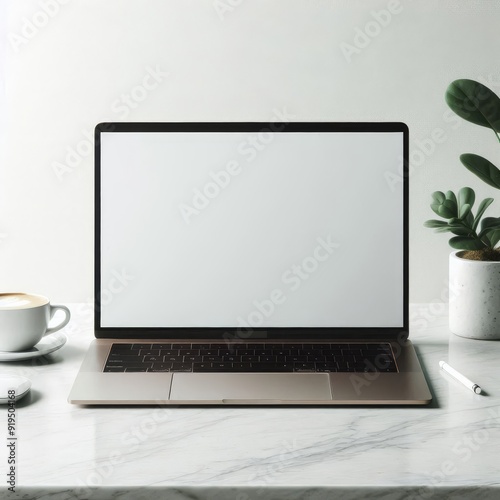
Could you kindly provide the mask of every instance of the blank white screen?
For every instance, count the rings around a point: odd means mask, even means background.
[[[398,132],[339,132],[303,133],[289,132],[261,135],[257,133],[194,133],[108,132],[101,135],[101,327],[334,327],[403,327],[403,183],[388,181],[387,174],[400,171],[403,160],[403,134]]]

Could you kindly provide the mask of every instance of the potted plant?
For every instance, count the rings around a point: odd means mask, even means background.
[[[500,339],[500,250],[497,246],[500,241],[500,218],[490,217],[482,217],[494,198],[487,198],[482,201],[474,214],[475,191],[469,187],[463,187],[456,196],[451,190],[445,193],[438,191],[432,194],[431,209],[444,220],[427,220],[424,225],[434,229],[438,232],[450,232],[454,235],[449,241],[450,246],[457,251],[451,253],[449,261],[449,271],[450,289],[454,291],[450,296],[449,311],[449,326],[451,331],[460,336],[478,339]],[[500,142],[500,98],[483,84],[470,80],[456,80],[449,85],[446,92],[446,102],[453,111],[467,121],[492,129],[496,137]],[[467,153],[460,156],[462,164],[490,186],[500,189],[500,170],[486,159],[476,154]]]

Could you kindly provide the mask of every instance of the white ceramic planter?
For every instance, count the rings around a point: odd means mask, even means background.
[[[455,334],[463,337],[487,340],[500,339],[500,262],[491,262],[475,261],[461,258],[462,251],[450,253],[449,268],[449,282],[450,288],[449,311],[449,328]]]

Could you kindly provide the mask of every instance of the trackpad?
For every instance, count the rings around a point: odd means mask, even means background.
[[[198,401],[231,404],[260,401],[271,403],[298,401],[331,401],[330,378],[328,374],[308,373],[251,373],[246,374],[238,373],[174,373],[171,388],[170,401]]]

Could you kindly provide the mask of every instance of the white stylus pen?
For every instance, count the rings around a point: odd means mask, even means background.
[[[450,375],[460,382],[465,386],[477,394],[481,394],[482,391],[480,386],[473,382],[463,375],[457,371],[444,361],[440,361],[439,364],[440,368],[447,372]]]

